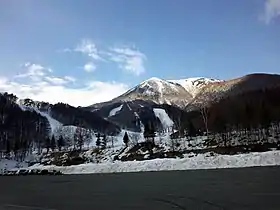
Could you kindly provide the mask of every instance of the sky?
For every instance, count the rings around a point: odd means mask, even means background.
[[[193,77],[206,77],[226,80],[252,73],[260,72],[280,74],[280,0],[252,0],[248,1],[240,0],[231,1],[217,0],[143,0],[139,1],[123,0],[81,0],[77,1],[57,0],[0,0],[0,92],[8,92],[16,94],[20,98],[26,98],[53,103],[61,102],[76,106],[85,106],[100,102],[109,100],[121,94],[142,81],[152,77],[156,77],[164,79],[179,79]]]

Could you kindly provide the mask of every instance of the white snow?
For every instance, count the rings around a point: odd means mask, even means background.
[[[218,82],[222,80],[211,79],[202,77],[195,77],[193,78],[182,79],[176,80],[168,80],[171,82],[176,83],[180,85],[194,97],[201,89],[203,87],[207,84],[215,82]]]
[[[90,163],[72,166],[58,167],[60,166],[43,166],[38,164],[33,166],[29,167],[29,169],[52,169],[59,170],[66,174],[78,174],[101,173],[131,172],[148,171],[160,171],[179,170],[202,169],[227,168],[254,167],[252,166],[265,166],[280,165],[280,151],[270,151],[268,152],[258,153],[254,153],[235,155],[219,155],[211,156],[208,154],[200,154],[196,156],[192,157],[190,156],[185,158],[179,159],[158,159],[142,161],[112,162],[107,162],[98,164]]]
[[[115,115],[119,112],[120,112],[123,106],[124,105],[120,105],[120,106],[115,108],[111,110],[108,117],[111,117]]]
[[[11,170],[15,169],[28,167],[28,164],[24,162],[20,162],[13,160],[6,159],[2,159],[2,161],[0,158],[0,173],[6,170]]]
[[[27,110],[26,107],[20,104],[16,104],[21,108],[22,111],[26,111]]]
[[[38,109],[33,109],[42,116],[46,117],[49,122],[51,129],[51,133],[54,134],[56,130],[62,126],[62,123],[61,123],[53,118],[47,113],[39,111]]]
[[[131,112],[132,110],[132,109],[128,103],[127,102],[127,107],[128,107]]]
[[[173,126],[174,123],[170,118],[164,109],[156,108],[153,109],[153,110],[156,117],[159,118],[160,122],[161,121],[162,126],[166,129],[167,129]]]
[[[142,94],[149,95],[151,95],[160,94],[161,98],[162,98],[166,90],[170,90],[171,89],[176,92],[178,92],[178,86],[177,86],[173,83],[168,81],[153,77],[149,79],[144,81],[145,82],[140,83],[139,87],[146,89],[144,90],[146,91]]]
[[[39,109],[35,107],[26,106],[22,105],[19,101],[18,104],[18,106],[24,111],[30,110],[28,111],[34,111],[41,115],[41,116],[46,117],[48,121],[51,128],[51,132],[50,135],[54,134],[62,125],[62,123],[61,123],[50,116],[49,113],[40,111]]]

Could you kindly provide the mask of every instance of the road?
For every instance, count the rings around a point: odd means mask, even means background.
[[[260,210],[280,209],[280,167],[257,167],[253,168],[233,169],[204,170],[160,172],[132,173],[108,174],[78,175],[48,176],[0,177],[0,210],[88,210],[118,210],[129,209],[136,210],[155,209],[164,210],[168,209],[207,210],[230,209],[243,210],[247,209]]]

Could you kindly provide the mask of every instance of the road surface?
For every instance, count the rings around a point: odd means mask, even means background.
[[[77,175],[49,176],[0,177],[0,210],[88,210],[115,210],[132,209],[151,210],[155,209],[164,210],[168,209],[209,210],[228,209],[245,210],[249,209],[258,210],[280,210],[280,167],[257,167],[253,168],[183,171],[159,172],[133,173],[107,174]]]

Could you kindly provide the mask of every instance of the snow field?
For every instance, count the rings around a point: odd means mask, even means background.
[[[173,126],[174,123],[170,118],[164,109],[158,108],[154,108],[153,110],[156,117],[159,118],[160,122],[161,121],[162,126],[166,129],[167,129]]]

